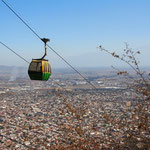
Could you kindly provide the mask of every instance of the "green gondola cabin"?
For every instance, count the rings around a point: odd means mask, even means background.
[[[47,81],[51,75],[51,68],[49,63],[48,60],[42,59],[44,60],[37,59],[33,59],[29,66],[28,73],[31,80],[42,80]]]
[[[47,60],[43,58],[47,55],[46,48],[46,44],[49,40],[50,39],[42,38],[44,39],[40,39],[44,42],[45,46],[45,53],[43,57],[39,59],[32,59],[32,61],[29,66],[28,73],[29,76],[31,80],[36,80],[47,81],[51,75],[51,68],[49,63],[48,60]]]

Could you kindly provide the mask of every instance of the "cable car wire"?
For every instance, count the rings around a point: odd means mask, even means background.
[[[37,37],[41,40],[40,36],[26,23],[13,9],[3,0],[1,0],[14,14],[28,27]]]
[[[77,73],[88,83],[95,89],[98,89],[86,78],[76,69],[67,61],[59,54],[50,46],[47,44],[47,48],[48,47],[56,54],[68,65]]]
[[[85,77],[76,69],[66,60],[64,59],[66,58],[64,58],[50,46],[47,44],[48,48],[50,49],[60,58],[68,65],[78,74],[90,85],[95,89],[97,89],[95,85],[94,85]],[[20,19],[24,25],[28,27],[31,32],[36,36],[43,42],[40,36],[26,23],[13,9],[3,0],[1,0],[5,5],[6,6],[14,13],[16,17]],[[6,47],[5,44],[4,46]]]
[[[20,55],[10,48],[5,44],[4,43],[0,41],[1,44],[12,52],[23,60],[29,64],[30,64],[25,58]]]

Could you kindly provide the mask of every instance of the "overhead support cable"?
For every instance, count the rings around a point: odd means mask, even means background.
[[[3,0],[1,0],[10,10],[14,13],[16,17],[20,19],[23,23],[24,24],[34,33],[37,37],[41,40],[40,36],[26,23],[13,9]]]
[[[60,55],[50,46],[47,44],[48,49],[49,48],[58,56],[69,66],[77,73],[88,83],[95,89],[98,89],[94,86],[96,85],[94,85],[85,77],[76,69],[69,63]]]
[[[76,69],[66,60],[64,59],[66,58],[64,58],[50,46],[47,44],[46,44],[48,47],[50,49],[60,58],[69,66],[78,74],[90,85],[95,89],[97,89],[95,85],[94,85],[85,77]],[[24,25],[28,27],[26,28],[29,28],[30,31],[43,42],[41,37],[26,23],[14,10],[15,9],[13,9],[3,0],[1,0],[5,5],[6,6],[12,11],[10,12],[13,12],[16,17],[19,18]]]

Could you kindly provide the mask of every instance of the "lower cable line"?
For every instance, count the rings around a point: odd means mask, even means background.
[[[1,44],[12,52],[23,60],[29,64],[30,64],[26,59],[13,50],[5,44],[4,43],[0,41],[0,45]]]

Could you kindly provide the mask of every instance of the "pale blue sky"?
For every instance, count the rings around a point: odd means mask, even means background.
[[[150,0],[43,0],[5,0],[41,37],[47,37],[51,39],[50,45],[71,63],[76,67],[92,67],[116,65],[123,65],[118,61],[103,53],[96,49],[97,46],[102,45],[106,48],[121,53],[124,47],[124,42],[128,42],[133,49],[137,50],[141,50],[142,53],[140,57],[141,65],[149,66],[150,60],[149,58],[150,54]],[[15,50],[29,61],[33,58],[41,57],[43,50],[43,43],[36,37],[31,32],[13,13],[0,1],[0,40]],[[2,46],[0,44],[0,65],[14,65],[27,66],[26,63]],[[54,68],[67,66],[52,52],[48,51],[48,58]]]

